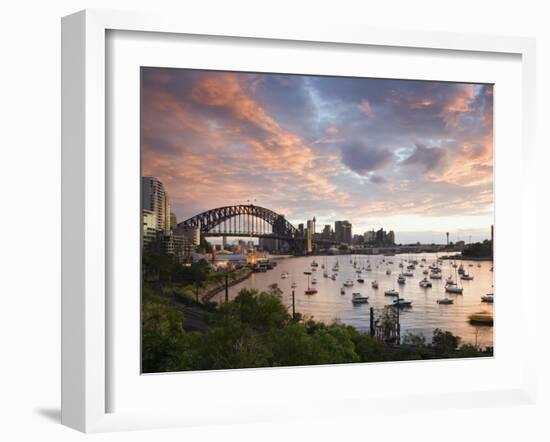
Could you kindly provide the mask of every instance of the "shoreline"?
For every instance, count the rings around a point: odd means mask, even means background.
[[[225,289],[225,283],[223,283],[219,286],[211,289],[205,293],[200,297],[201,301],[201,304],[208,302],[216,295]],[[228,287],[231,287],[247,279],[252,275],[253,272],[250,268],[249,271],[244,275],[234,280],[228,281]]]
[[[455,255],[457,256],[443,256],[439,257],[439,259],[446,260],[459,260],[478,261],[491,261],[495,260],[491,257],[468,257],[460,255]]]

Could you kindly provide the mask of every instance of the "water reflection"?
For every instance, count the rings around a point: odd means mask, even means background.
[[[468,323],[468,315],[484,310],[493,314],[493,304],[481,303],[481,296],[493,292],[492,262],[459,261],[474,279],[460,281],[464,289],[462,295],[447,295],[455,301],[453,305],[441,305],[435,301],[445,296],[445,278],[456,273],[451,261],[445,259],[441,267],[442,280],[431,280],[433,288],[421,288],[418,283],[424,278],[422,271],[437,260],[435,254],[426,253],[414,255],[418,263],[412,277],[407,277],[404,285],[397,285],[397,277],[401,270],[399,264],[402,260],[414,258],[403,255],[387,257],[380,255],[349,255],[306,257],[293,257],[278,260],[278,266],[265,273],[255,273],[248,279],[230,288],[229,296],[232,300],[242,288],[266,289],[275,282],[283,290],[283,303],[291,308],[291,284],[295,282],[296,311],[325,322],[337,320],[363,330],[369,330],[369,308],[374,307],[378,311],[392,302],[393,298],[384,295],[384,290],[397,289],[402,297],[413,301],[411,309],[401,309],[401,332],[423,333],[429,341],[435,328],[447,330],[459,336],[466,342],[487,346],[493,346],[493,327],[473,326]],[[309,296],[304,293],[307,287],[307,277],[303,272],[312,270],[310,265],[314,258],[320,265],[311,275],[317,279],[317,294]],[[370,297],[368,304],[353,304],[351,300],[352,292],[359,292]],[[361,274],[365,282],[358,283],[356,270],[353,266],[353,261],[357,262],[357,268],[371,266],[371,271],[363,270]],[[345,294],[341,294],[342,285],[346,279],[354,280],[354,286],[345,289]],[[330,278],[333,266],[337,261],[339,265],[338,277],[334,281]],[[224,293],[214,296],[213,301],[223,302]],[[373,280],[378,280],[379,288],[374,290],[370,285]],[[282,272],[289,272],[289,278],[281,278]],[[328,278],[323,277],[323,270],[328,270]],[[391,275],[385,274],[389,268]]]

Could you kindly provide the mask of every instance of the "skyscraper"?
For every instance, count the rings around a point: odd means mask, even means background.
[[[170,206],[168,196],[163,184],[156,177],[142,177],[141,197],[142,199],[142,210],[153,212],[157,228],[159,231],[170,232],[171,228]]]
[[[311,253],[313,249],[313,242],[312,244],[314,229],[314,224],[313,220],[308,220],[307,222],[306,235],[306,251],[307,253]]]
[[[340,243],[351,244],[352,240],[352,225],[346,220],[344,221],[335,221],[335,240]]]

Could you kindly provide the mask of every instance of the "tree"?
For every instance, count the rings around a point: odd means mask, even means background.
[[[182,327],[183,315],[171,306],[165,304],[147,301],[144,301],[142,307],[142,368],[144,372],[160,372],[176,370],[180,367],[181,358],[183,347],[184,332]]]
[[[433,333],[432,346],[437,354],[441,356],[448,356],[452,353],[456,351],[460,343],[460,337],[454,335],[448,331],[443,331],[437,327]]]

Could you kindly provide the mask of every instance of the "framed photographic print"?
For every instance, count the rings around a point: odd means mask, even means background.
[[[217,27],[199,20],[182,24],[168,18],[88,10],[63,19],[63,423],[84,431],[154,427],[278,419],[351,413],[403,409],[420,402],[425,408],[466,407],[470,404],[525,403],[531,400],[534,384],[531,339],[535,326],[524,307],[535,302],[532,280],[521,277],[530,246],[524,239],[532,226],[531,123],[534,90],[533,43],[528,39],[335,28],[327,34],[322,28],[288,29]],[[289,405],[288,391],[301,391]],[[506,179],[514,170],[521,181]]]

